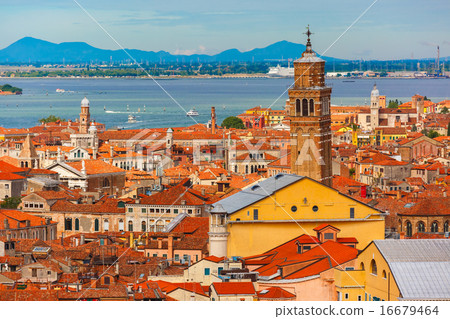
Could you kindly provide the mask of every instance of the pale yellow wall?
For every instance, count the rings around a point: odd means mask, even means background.
[[[226,270],[226,267],[224,263],[217,263],[206,260],[201,260],[201,261],[192,265],[187,269],[184,270],[184,277],[185,281],[192,282],[197,282],[203,285],[210,285],[214,282],[221,282],[222,280],[218,278],[218,268],[221,267]],[[236,269],[241,269],[241,263],[229,263],[228,266],[229,269],[238,268]],[[210,268],[210,275],[204,275],[204,268]]]
[[[365,291],[367,292],[369,300],[369,293],[372,298],[375,296],[386,301],[396,301],[400,295],[400,293],[387,263],[373,242],[358,256],[357,263],[358,269],[361,269],[359,264],[363,261],[365,270]],[[376,262],[377,266],[377,276],[373,275],[371,272],[370,265],[373,258]],[[386,272],[386,280],[382,275],[384,269]],[[388,288],[389,290],[389,297],[388,294]]]
[[[167,295],[179,301],[209,301],[209,297],[195,293],[182,289],[177,289],[167,294]]]
[[[375,239],[384,239],[384,231],[385,225],[384,216],[380,216],[380,212],[341,194],[337,191],[309,179],[304,179],[280,190],[275,194],[237,212],[230,215],[230,221],[241,220],[236,223],[228,223],[228,230],[229,234],[227,252],[227,256],[247,256],[262,253],[302,234],[317,235],[313,228],[324,223],[329,223],[341,230],[337,237],[356,237],[359,242],[356,248],[362,249]],[[253,209],[258,209],[259,215],[258,221],[253,221]],[[354,208],[355,212],[354,219],[350,219],[350,208]],[[293,205],[297,206],[297,212],[290,211]],[[319,211],[313,212],[312,207],[317,206]],[[307,204],[302,201],[306,196]],[[292,217],[299,223],[293,222]]]
[[[220,295],[222,296],[217,295],[217,294],[213,286],[211,286],[211,293],[210,300],[213,301],[252,301],[256,300],[256,296],[250,295]]]

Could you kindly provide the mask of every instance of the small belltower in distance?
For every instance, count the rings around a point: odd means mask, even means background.
[[[332,137],[331,128],[330,105],[331,88],[325,85],[325,61],[317,56],[312,49],[310,38],[311,33],[308,25],[306,34],[307,38],[306,50],[302,53],[302,57],[294,62],[294,72],[295,82],[289,92],[289,108],[291,143],[291,172],[298,175],[306,176],[318,181],[328,186],[332,185],[331,143]]]
[[[89,100],[85,97],[81,102],[80,124],[79,133],[83,134],[87,134],[90,123],[90,115],[89,104]]]

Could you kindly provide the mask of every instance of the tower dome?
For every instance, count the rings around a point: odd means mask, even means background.
[[[371,96],[379,96],[379,91],[376,86],[376,84],[374,84],[373,90],[371,92]]]
[[[91,123],[88,131],[90,132],[88,133],[92,133],[97,132],[97,127],[96,127],[94,122],[92,121]]]
[[[81,106],[84,107],[89,107],[89,101],[85,96],[84,98],[81,102]]]

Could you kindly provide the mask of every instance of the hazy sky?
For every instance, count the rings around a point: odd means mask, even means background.
[[[102,0],[76,0],[107,30],[125,47],[129,48],[187,54],[196,53],[214,54],[229,48],[235,48],[245,51],[283,40],[305,43],[305,26],[309,24],[313,33],[312,40],[314,50],[322,53],[374,0],[284,0],[279,1],[267,0],[164,0],[128,0],[124,1]],[[437,43],[441,48],[441,56],[450,56],[450,0],[379,0],[325,55],[353,59],[386,59],[435,57]],[[117,45],[82,11],[73,0],[21,0],[7,1],[1,0],[0,26],[3,31],[0,40],[0,49],[25,36],[30,36],[57,43],[79,41],[104,49],[118,49]]]

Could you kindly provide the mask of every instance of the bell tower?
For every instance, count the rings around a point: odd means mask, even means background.
[[[318,181],[328,186],[332,186],[331,144],[332,136],[331,129],[330,104],[331,88],[325,85],[325,61],[317,56],[312,49],[310,38],[311,33],[308,25],[306,34],[307,38],[306,50],[302,53],[302,57],[294,62],[294,73],[295,81],[289,92],[289,110],[291,141],[291,173],[309,177]]]
[[[80,124],[79,133],[83,134],[87,134],[90,123],[90,111],[89,100],[85,97],[81,102]]]

